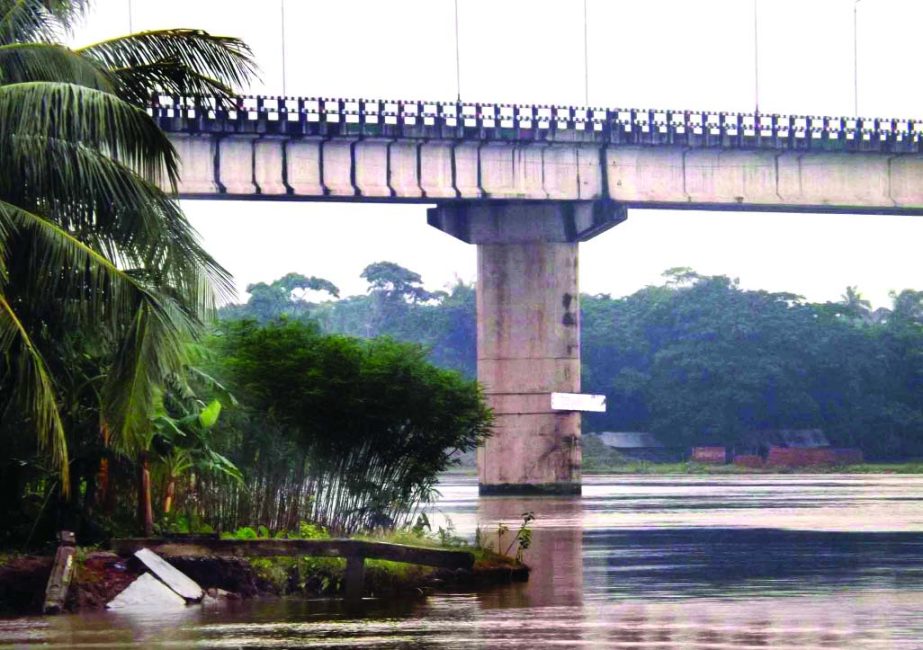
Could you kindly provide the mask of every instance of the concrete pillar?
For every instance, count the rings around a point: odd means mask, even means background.
[[[495,433],[478,452],[479,480],[482,493],[529,492],[580,493],[580,413],[552,412],[550,400],[551,392],[580,392],[580,346],[576,243],[532,242],[524,243],[478,245],[477,326],[478,376],[495,415]]]
[[[429,224],[478,247],[477,316],[478,377],[496,417],[493,434],[478,452],[480,494],[580,494],[580,413],[551,410],[551,392],[580,392],[580,342],[577,244],[625,219],[625,209],[612,203],[498,203],[476,202],[447,204],[428,211]]]

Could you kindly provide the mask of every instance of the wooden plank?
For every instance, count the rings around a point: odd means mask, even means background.
[[[204,590],[194,581],[164,560],[148,548],[141,548],[133,554],[158,578],[171,589],[188,602],[199,602],[204,596]]]
[[[128,555],[146,547],[166,557],[205,555],[217,555],[239,557],[302,556],[349,557],[353,556],[452,569],[469,569],[473,566],[474,558],[470,552],[428,548],[352,539],[306,540],[261,539],[257,540],[202,540],[177,542],[167,538],[125,538],[112,541],[113,549],[120,554]]]
[[[71,545],[60,545],[57,550],[52,570],[47,584],[43,609],[45,614],[57,614],[63,610],[66,597],[73,576],[75,547]]]
[[[347,564],[344,576],[344,590],[346,599],[353,602],[360,601],[362,597],[364,585],[364,576],[365,570],[363,558],[358,556],[351,556],[347,558]]]

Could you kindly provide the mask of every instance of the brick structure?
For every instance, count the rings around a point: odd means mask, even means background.
[[[725,464],[727,461],[727,452],[725,447],[693,447],[692,452],[691,461],[704,464]]]
[[[826,465],[847,465],[860,463],[864,460],[860,449],[841,449],[828,447],[824,448],[790,448],[772,447],[769,452],[766,462],[766,466],[779,467],[804,467]]]

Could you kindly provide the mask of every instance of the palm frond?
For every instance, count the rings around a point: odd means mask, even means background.
[[[111,425],[113,448],[132,454],[140,450],[151,431],[151,418],[161,400],[161,389],[166,378],[180,371],[185,363],[185,343],[192,335],[192,328],[177,329],[176,325],[184,320],[183,312],[169,301],[156,304],[146,303],[140,306],[129,330],[118,350],[103,389],[104,418]]]
[[[198,318],[205,318],[214,306],[214,294],[209,285],[213,286],[220,299],[233,295],[232,277],[201,247],[196,233],[173,198],[120,163],[85,145],[51,138],[14,136],[6,147],[0,147],[0,168],[9,170],[9,175],[0,178],[0,195],[19,206],[38,205],[42,212],[67,231],[77,233],[94,248],[103,252],[108,259],[122,262],[125,268],[138,267],[156,270],[158,286],[172,286],[183,300],[194,306]]]
[[[204,31],[188,29],[170,29],[142,32],[101,42],[78,49],[78,52],[98,62],[121,80],[125,97],[135,101],[146,102],[152,92],[157,91],[190,95],[194,94],[215,93],[225,95],[247,83],[255,74],[255,65],[250,48],[240,39],[212,35]]]
[[[106,92],[73,84],[53,82],[29,82],[0,86],[0,146],[3,146],[15,136],[22,137],[34,136],[76,142],[99,150],[115,158],[148,180],[160,184],[165,178],[173,189],[177,181],[177,155],[168,138],[145,111]]]
[[[117,332],[120,324],[131,322],[141,304],[147,304],[164,319],[172,322],[173,330],[186,331],[193,325],[191,316],[168,304],[172,301],[136,274],[121,269],[99,252],[56,224],[41,216],[0,200],[0,221],[6,231],[31,236],[27,259],[29,284],[33,296],[53,296],[74,305],[73,314],[75,320],[107,327]],[[73,280],[74,271],[79,272],[79,280]],[[7,258],[17,252],[6,250]]]
[[[161,94],[187,96],[214,97],[220,101],[228,101],[234,94],[233,89],[217,80],[200,74],[175,61],[165,61],[136,67],[115,70],[110,72],[118,85],[118,95],[128,101],[141,105],[147,105],[154,93]]]
[[[77,18],[83,16],[89,4],[89,0],[0,0],[0,44],[17,42],[47,41],[60,37],[62,33],[70,29]]]
[[[62,423],[52,379],[43,358],[20,320],[2,292],[0,292],[0,353],[7,363],[15,366],[15,381],[18,388],[16,395],[27,418],[33,425],[41,448],[50,450],[52,463],[60,471],[62,491],[66,494],[69,486],[69,471],[67,445],[64,427]],[[0,362],[0,369],[5,365]]]
[[[96,64],[66,47],[56,44],[37,42],[30,43],[17,43],[0,46],[0,84],[9,84],[36,81],[49,81],[66,82],[110,92],[115,89],[115,81]]]
[[[4,231],[31,235],[28,276],[32,295],[54,296],[73,307],[69,321],[77,325],[104,327],[114,332],[125,331],[103,389],[104,417],[112,432],[112,442],[117,448],[131,449],[149,428],[149,419],[156,405],[160,388],[168,378],[180,370],[185,363],[187,341],[195,335],[197,322],[194,315],[171,295],[145,283],[144,278],[118,268],[108,259],[55,224],[40,216],[0,200],[0,223]]]

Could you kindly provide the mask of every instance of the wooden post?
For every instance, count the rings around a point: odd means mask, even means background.
[[[361,601],[364,584],[364,557],[360,555],[349,555],[347,558],[347,563],[344,577],[345,597],[348,601],[353,602]]]
[[[43,609],[45,614],[56,614],[62,611],[73,575],[74,565],[73,559],[76,552],[74,532],[69,531],[61,531],[58,535],[60,542],[49,579],[47,584]]]

